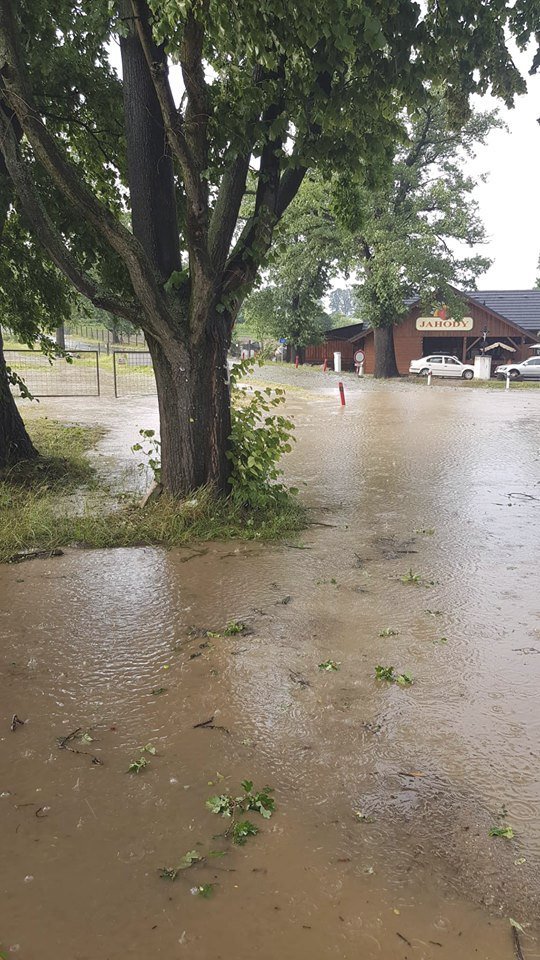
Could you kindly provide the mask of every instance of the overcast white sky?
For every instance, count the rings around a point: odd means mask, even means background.
[[[533,77],[527,77],[528,94],[517,99],[513,110],[507,110],[495,101],[487,98],[477,101],[479,108],[500,107],[500,112],[508,127],[508,131],[498,130],[492,133],[486,146],[479,148],[473,171],[489,173],[488,181],[477,185],[476,196],[491,241],[480,250],[495,261],[489,271],[477,281],[479,289],[528,289],[533,287],[539,274],[537,267],[540,250],[540,124],[536,121],[540,114],[540,74]],[[528,72],[531,56],[517,56],[516,61],[524,74]]]

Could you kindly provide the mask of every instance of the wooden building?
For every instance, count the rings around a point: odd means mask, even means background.
[[[512,360],[518,362],[531,356],[533,346],[540,338],[540,289],[524,291],[477,291],[462,294],[465,301],[465,317],[456,321],[440,310],[437,316],[428,317],[417,302],[413,302],[404,321],[393,329],[397,365],[400,374],[407,374],[411,360],[418,359],[431,353],[441,352],[453,355],[464,362],[472,362],[475,356],[483,351],[492,356],[494,365]],[[323,343],[306,347],[305,362],[312,364],[323,363],[325,357],[331,367],[335,351],[341,352],[343,369],[353,370],[356,350],[363,349],[365,356],[364,370],[372,374],[374,366],[373,330],[357,323],[348,327],[341,327],[327,332]]]

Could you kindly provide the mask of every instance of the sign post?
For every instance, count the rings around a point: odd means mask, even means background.
[[[364,368],[365,354],[363,350],[360,349],[355,352],[354,357],[354,361],[358,376],[363,376]]]

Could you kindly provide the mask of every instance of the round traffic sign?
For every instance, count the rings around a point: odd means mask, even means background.
[[[354,359],[355,363],[360,365],[364,362],[365,358],[365,354],[363,350],[360,349],[356,351],[354,355]]]

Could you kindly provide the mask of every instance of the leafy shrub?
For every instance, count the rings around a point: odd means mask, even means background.
[[[285,402],[285,391],[280,388],[261,388],[249,393],[239,390],[239,381],[251,372],[257,360],[247,359],[231,368],[231,389],[237,393],[231,412],[232,421],[231,444],[228,454],[232,466],[230,481],[233,499],[237,502],[254,507],[270,506],[286,499],[289,494],[299,492],[293,488],[288,489],[279,479],[282,474],[279,463],[283,455],[292,450],[294,424],[289,418],[271,412]]]
[[[142,470],[148,469],[152,472],[155,483],[160,483],[161,479],[161,442],[156,436],[154,429],[140,429],[141,442],[133,445],[131,449],[133,453],[141,452],[146,459],[146,463],[140,463],[139,466]]]

